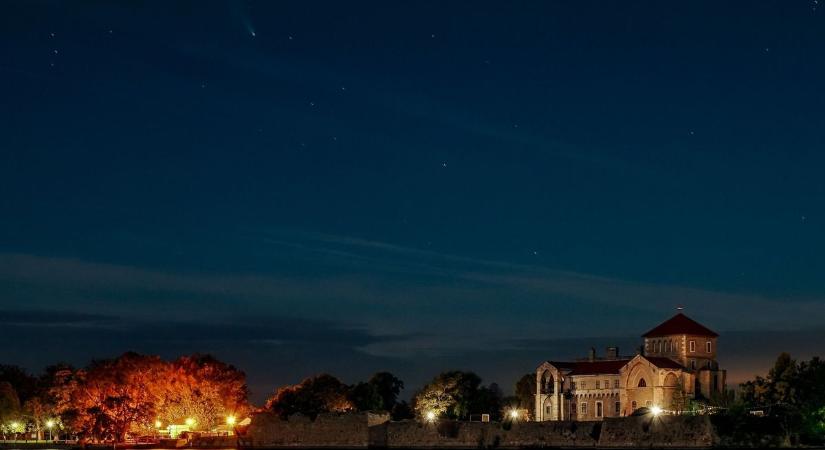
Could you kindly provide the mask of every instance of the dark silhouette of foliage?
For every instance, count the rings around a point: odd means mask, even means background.
[[[343,412],[355,409],[348,398],[349,387],[333,376],[328,374],[321,374],[304,380],[300,384],[279,388],[274,395],[267,400],[266,408],[284,418],[296,413],[300,413],[315,418],[319,413],[330,412]]]

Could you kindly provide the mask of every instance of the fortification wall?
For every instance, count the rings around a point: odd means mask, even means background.
[[[599,447],[653,447],[657,448],[666,447],[709,447],[718,441],[714,428],[708,416],[639,416],[641,417],[606,418],[603,422],[599,440]]]
[[[273,448],[286,447],[325,447],[348,448],[366,448],[370,446],[371,438],[370,425],[376,426],[388,420],[389,416],[385,414],[359,413],[355,414],[321,414],[314,420],[299,414],[290,416],[286,421],[276,415],[267,413],[262,413],[254,416],[248,430],[241,439],[242,446],[247,447]]]
[[[357,448],[441,448],[448,449],[493,447],[504,448],[549,447],[707,447],[718,441],[708,417],[666,416],[656,418],[648,417],[637,417],[606,419],[601,422],[517,422],[512,424],[440,421],[433,423],[423,423],[416,421],[388,422],[388,415],[358,414],[322,414],[314,421],[304,416],[297,415],[285,420],[270,414],[260,414],[255,417],[241,443],[243,447],[270,448],[298,447]]]

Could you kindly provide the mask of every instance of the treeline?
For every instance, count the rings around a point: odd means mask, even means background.
[[[738,397],[727,405],[727,413],[718,417],[717,422],[722,432],[730,436],[732,441],[740,445],[747,443],[761,446],[781,445],[785,446],[805,444],[820,445],[825,443],[825,363],[817,356],[808,361],[796,361],[787,353],[782,353],[765,377],[758,376],[753,380],[741,384]],[[778,441],[766,441],[770,436],[778,438]]]
[[[256,410],[250,403],[245,373],[211,356],[197,354],[166,362],[159,357],[129,352],[112,359],[95,360],[82,369],[59,363],[48,367],[37,377],[16,366],[0,365],[0,430],[3,440],[35,435],[37,439],[51,438],[80,439],[91,441],[122,441],[128,436],[152,435],[172,424],[187,424],[192,431],[213,430],[231,418],[240,420]],[[438,375],[414,394],[410,402],[398,400],[405,383],[390,372],[378,372],[367,380],[349,385],[331,375],[323,374],[308,378],[297,384],[281,387],[268,399],[263,409],[284,416],[299,413],[312,417],[325,412],[386,411],[396,420],[425,417],[429,414],[451,419],[468,419],[471,414],[490,414],[492,420],[499,420],[505,410],[513,408],[532,409],[535,380],[534,374],[526,374],[516,385],[517,397],[505,397],[497,384],[483,385],[480,377],[473,372],[449,371]]]
[[[0,366],[0,429],[4,439],[24,433],[33,433],[40,440],[47,431],[54,437],[62,434],[91,441],[108,440],[122,441],[128,434],[150,434],[171,423],[182,424],[188,421],[193,429],[208,430],[225,421],[227,417],[244,416],[250,412],[245,373],[208,355],[196,354],[168,362],[154,356],[127,353],[113,359],[95,360],[84,368],[78,369],[62,364],[48,367],[41,376],[35,377],[16,366]]]
[[[473,414],[489,414],[492,420],[500,420],[506,410],[521,408],[528,409],[532,408],[535,389],[535,374],[526,374],[516,385],[517,396],[506,397],[495,382],[484,386],[480,377],[473,372],[449,371],[438,375],[414,394],[410,403],[398,400],[398,395],[404,386],[403,382],[388,371],[376,373],[367,381],[348,386],[332,375],[324,374],[308,378],[297,385],[281,387],[266,403],[266,409],[285,417],[297,412],[312,417],[325,412],[368,411],[390,411],[393,420],[424,418],[431,414],[435,417],[454,419],[468,419]]]

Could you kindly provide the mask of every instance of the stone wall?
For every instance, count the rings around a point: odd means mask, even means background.
[[[313,421],[304,416],[296,415],[284,420],[268,413],[255,416],[247,432],[240,440],[242,447],[273,448],[295,447],[360,448],[441,448],[447,449],[470,448],[584,447],[708,447],[718,440],[708,417],[677,416],[608,418],[598,422],[551,421],[545,422],[518,422],[510,424],[495,423],[440,421],[433,423],[410,421],[390,422],[387,415],[361,414],[323,414]]]
[[[444,421],[433,424],[410,421],[390,422],[382,426],[386,431],[386,448],[393,448],[464,448],[497,447],[511,448],[553,446],[572,446],[591,447],[597,445],[599,423],[595,422],[584,423],[580,422],[535,422],[515,423],[510,426],[499,423],[461,422]]]
[[[714,429],[708,416],[663,416],[655,417],[649,415],[640,417],[609,418],[604,420],[599,439],[599,447],[653,447],[657,448],[666,447],[709,447],[718,441]]]
[[[351,414],[321,414],[314,420],[300,414],[292,415],[285,421],[275,414],[262,413],[254,416],[251,423],[246,432],[240,439],[240,443],[244,447],[276,448],[281,447],[326,447],[349,448],[367,448],[371,441],[371,425],[375,427],[389,420],[389,415],[385,414],[359,413]]]

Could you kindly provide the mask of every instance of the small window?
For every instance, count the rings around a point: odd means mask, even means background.
[[[618,379],[614,379],[614,383],[613,387],[615,388],[619,388],[620,386],[620,380]]]
[[[621,405],[619,401],[616,401],[614,405],[614,413],[616,416],[620,415],[621,409]]]
[[[645,404],[648,408],[652,406],[652,401],[648,400]]]
[[[571,403],[570,406],[570,411],[572,416],[575,416],[577,412],[577,407],[575,403]]]
[[[597,401],[596,404],[596,417],[598,418],[602,418],[604,415],[603,406],[603,402],[599,401]]]
[[[545,413],[549,415],[551,412],[551,406],[546,406]]]
[[[579,381],[579,388],[582,389],[586,389],[586,383],[585,381],[581,381],[580,383]]]
[[[637,408],[637,403],[634,399],[634,401],[632,401],[631,406],[631,407],[634,412]]]
[[[595,383],[595,389],[601,389],[601,384],[600,380],[596,380]]]
[[[582,416],[586,416],[587,414],[587,404],[586,402],[582,402],[580,405],[580,412]]]
[[[696,351],[696,342],[695,340],[691,340],[690,342],[689,340],[689,351],[692,353]]]
[[[712,353],[712,345],[711,341],[707,341],[706,344],[706,352],[708,353]]]
[[[605,389],[609,389],[610,387],[610,381],[608,380],[604,380],[604,387]]]
[[[696,360],[691,359],[690,362],[691,369],[695,370],[696,368]]]
[[[642,387],[640,388],[646,387],[646,380],[643,378],[641,378],[638,383],[638,386],[636,387]]]
[[[576,390],[577,386],[576,382],[571,382],[571,388],[572,390]]]

